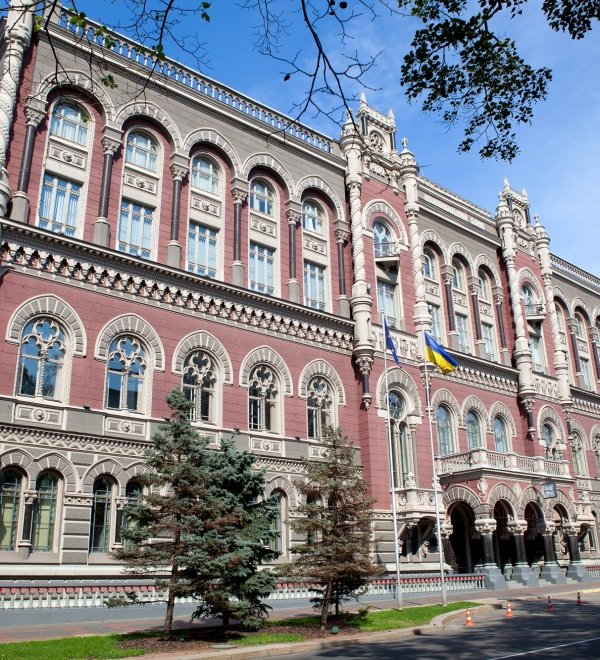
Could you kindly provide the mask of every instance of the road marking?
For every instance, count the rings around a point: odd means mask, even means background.
[[[490,658],[489,660],[502,660],[510,658],[520,657],[545,651],[577,645],[584,644],[588,642],[600,640],[600,637],[596,637],[594,638],[590,638],[574,642],[561,644],[537,649],[523,652]]]

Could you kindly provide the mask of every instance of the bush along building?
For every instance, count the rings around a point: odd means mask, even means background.
[[[322,426],[339,424],[354,443],[376,507],[372,552],[390,573],[395,569],[386,422],[389,416],[402,574],[436,572],[438,560],[422,342],[425,330],[446,347],[461,366],[447,376],[431,372],[431,406],[442,522],[440,530],[449,572],[484,572],[489,586],[587,580],[600,563],[600,359],[600,279],[550,253],[548,231],[531,212],[528,197],[504,182],[494,215],[421,176],[406,139],[397,144],[394,114],[381,114],[363,99],[337,142],[169,59],[157,64],[134,43],[116,34],[103,46],[57,11],[48,29],[61,64],[58,68],[46,34],[34,31],[31,11],[12,10],[4,22],[0,98],[1,220],[0,351],[0,556],[4,579],[109,579],[122,573],[110,552],[121,545],[124,505],[139,497],[144,448],[168,412],[164,396],[179,386],[194,403],[193,422],[217,449],[221,438],[235,432],[238,445],[252,450],[280,504],[273,547],[288,559],[298,541],[287,524],[299,502],[300,457],[319,458]],[[383,356],[382,313],[387,319],[402,367],[388,361],[389,414]],[[117,86],[103,86],[89,67],[90,52],[101,50]]]

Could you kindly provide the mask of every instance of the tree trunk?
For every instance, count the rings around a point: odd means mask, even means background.
[[[228,628],[230,624],[230,617],[228,612],[223,612],[222,616],[223,626],[224,628]]]
[[[321,612],[321,630],[325,629],[327,625],[327,621],[330,604],[331,600],[332,590],[332,584],[330,580],[327,584],[324,596],[323,597],[323,602]]]
[[[175,604],[175,593],[172,588],[178,581],[178,568],[177,564],[173,564],[172,568],[171,579],[168,592],[167,605],[164,627],[163,634],[163,639],[166,640],[170,639],[172,629]]]

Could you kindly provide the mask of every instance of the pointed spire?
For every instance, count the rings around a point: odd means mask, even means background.
[[[510,185],[507,177],[504,177],[503,182],[503,189],[506,190],[510,190]]]

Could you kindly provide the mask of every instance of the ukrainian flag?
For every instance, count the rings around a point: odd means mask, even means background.
[[[425,341],[425,359],[437,365],[443,374],[448,374],[457,368],[458,364],[454,358],[447,353],[445,349],[436,342],[428,333],[424,333]]]

